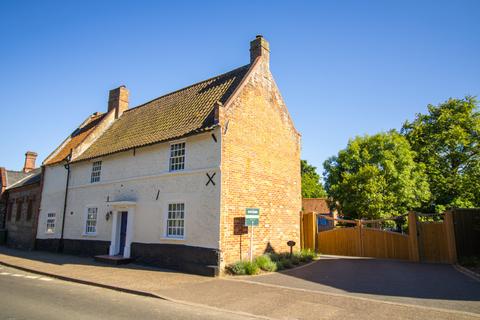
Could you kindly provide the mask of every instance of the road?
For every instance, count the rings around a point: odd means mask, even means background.
[[[160,319],[254,319],[247,316],[195,306],[175,303],[159,299],[134,295],[101,288],[72,283],[41,276],[10,268],[0,266],[0,319],[46,319],[50,320],[59,319]]]

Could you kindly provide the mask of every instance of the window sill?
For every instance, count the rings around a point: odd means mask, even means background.
[[[178,241],[183,241],[187,239],[185,237],[181,238],[177,237],[172,237],[164,236],[159,239],[163,240],[167,240]]]
[[[97,233],[83,233],[82,236],[85,237],[96,237],[97,235]]]

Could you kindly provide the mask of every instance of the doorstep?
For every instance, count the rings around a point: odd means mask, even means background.
[[[126,258],[120,255],[114,255],[116,256],[108,255],[96,255],[98,256],[94,256],[95,261],[96,261],[113,265],[118,265],[127,264],[134,261],[134,259],[130,258]]]

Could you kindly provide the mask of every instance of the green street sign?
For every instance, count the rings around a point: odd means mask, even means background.
[[[257,208],[246,208],[245,222],[245,226],[258,226],[259,224],[259,209]]]

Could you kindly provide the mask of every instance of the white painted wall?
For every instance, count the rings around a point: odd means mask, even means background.
[[[106,221],[105,216],[111,209],[106,201],[136,201],[134,232],[133,242],[150,243],[171,243],[212,248],[219,248],[220,200],[220,132],[214,131],[218,140],[217,144],[212,138],[210,132],[186,138],[186,151],[185,170],[178,172],[169,172],[169,163],[170,143],[163,143],[136,149],[135,156],[131,150],[92,160],[72,164],[65,228],[65,239],[92,239],[110,241],[112,220]],[[166,239],[166,212],[168,204],[174,202],[185,202],[185,240]],[[97,235],[84,235],[86,211],[87,206],[98,206]],[[101,182],[90,184],[92,161],[102,160]],[[216,185],[205,185],[208,180],[206,173],[216,173],[214,180]],[[46,230],[42,219],[43,225],[38,230]],[[58,202],[63,205],[63,200]]]
[[[66,182],[67,175],[67,171],[63,165],[45,166],[43,186],[40,207],[39,222],[37,233],[37,238],[41,239],[56,238],[60,238],[64,202]],[[55,232],[52,234],[46,234],[46,227],[47,213],[56,213]]]

